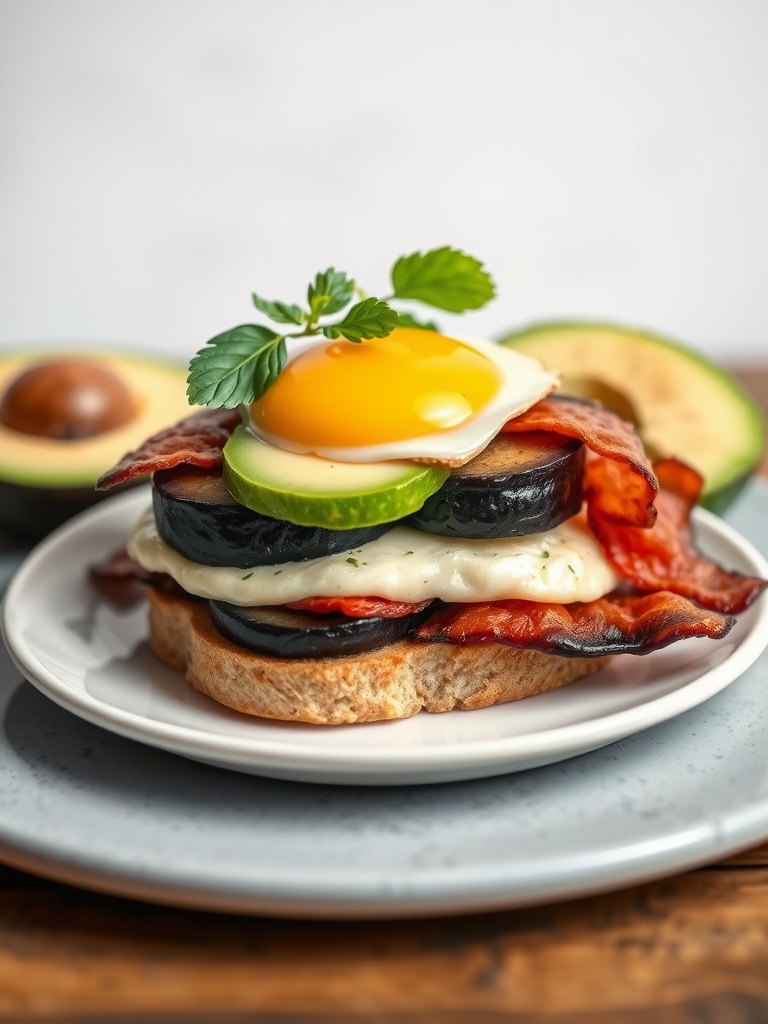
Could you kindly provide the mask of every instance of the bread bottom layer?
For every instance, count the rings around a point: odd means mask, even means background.
[[[315,724],[345,724],[405,718],[422,711],[472,710],[520,699],[562,686],[601,669],[610,658],[566,658],[489,642],[463,645],[404,641],[370,653],[346,657],[317,659],[285,659],[251,652],[228,641],[213,626],[206,602],[189,600],[150,589],[150,642],[157,657],[182,672],[196,689],[232,709],[259,717]]]

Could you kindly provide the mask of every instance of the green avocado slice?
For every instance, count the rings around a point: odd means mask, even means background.
[[[404,461],[392,461],[376,463],[345,463],[283,450],[257,440],[241,425],[236,428],[224,447],[223,481],[230,493],[238,502],[262,514],[301,525],[343,530],[395,521],[420,508],[426,498],[438,490],[448,476],[447,469]]]
[[[652,458],[676,456],[691,464],[705,479],[700,503],[720,514],[733,500],[759,464],[765,437],[763,418],[756,401],[733,375],[710,359],[679,342],[645,331],[607,323],[551,322],[536,325],[505,335],[500,342],[538,359],[548,368],[560,370],[562,377],[561,391],[597,401],[633,422]]]

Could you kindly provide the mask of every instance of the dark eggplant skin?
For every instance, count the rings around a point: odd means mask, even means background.
[[[257,513],[236,502],[223,485],[220,472],[181,466],[154,473],[152,495],[159,535],[178,552],[198,564],[244,568],[306,560],[358,547],[382,535],[394,525],[389,523],[349,530],[334,530],[300,526]]]
[[[392,644],[408,635],[430,612],[429,608],[413,614],[395,618],[349,618],[342,614],[322,615],[294,610],[279,606],[259,607],[241,607],[223,602],[209,601],[209,609],[214,626],[227,639],[238,645],[258,653],[284,658],[317,658],[347,656],[366,653]]]
[[[531,535],[551,529],[576,514],[582,504],[585,449],[580,441],[543,432],[499,435],[475,459],[453,471],[441,488],[427,500],[422,507],[405,520],[406,525],[428,533],[467,539],[488,539]]]

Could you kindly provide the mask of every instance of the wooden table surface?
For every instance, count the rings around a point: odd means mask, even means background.
[[[167,1022],[289,1024],[344,1024],[358,1020],[412,1024],[519,1024],[530,1021],[564,1024],[749,1024],[768,1021],[768,844],[723,862],[673,878],[609,894],[538,908],[414,922],[328,923],[242,918],[164,908],[84,892],[0,867],[0,1021]],[[743,373],[768,410],[768,370]]]

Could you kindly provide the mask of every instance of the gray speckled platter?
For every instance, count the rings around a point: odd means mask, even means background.
[[[3,651],[0,655],[0,857],[13,865],[90,888],[162,902],[229,911],[315,917],[411,916],[508,907],[609,889],[705,863],[768,837],[768,658],[765,654],[726,690],[676,718],[597,751],[545,767],[482,780],[417,787],[337,787],[278,781],[209,767],[114,735],[71,715],[24,682]],[[765,552],[768,547],[768,487],[756,484],[734,509],[730,521]],[[15,555],[7,551],[3,563],[7,576]]]

